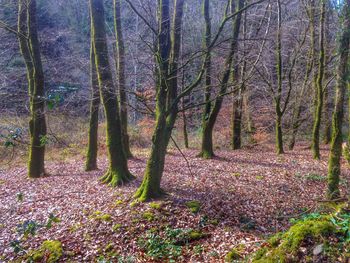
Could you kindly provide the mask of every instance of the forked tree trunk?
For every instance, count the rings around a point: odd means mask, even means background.
[[[128,182],[134,178],[128,170],[127,159],[124,153],[122,139],[121,123],[119,113],[118,101],[115,91],[110,64],[108,58],[108,51],[105,28],[105,15],[104,11],[103,0],[90,0],[91,20],[91,29],[95,56],[95,60],[98,77],[99,85],[107,123],[106,133],[107,145],[109,156],[109,168],[106,174],[101,179],[102,182],[113,186],[121,185]]]
[[[236,54],[242,14],[240,12],[234,19],[232,28],[233,34],[229,53],[227,58],[225,62],[225,67],[223,75],[220,82],[220,89],[219,93],[211,110],[210,111],[209,115],[205,115],[205,119],[202,125],[202,138],[201,151],[199,155],[204,158],[211,158],[214,156],[213,145],[213,139],[212,139],[214,127],[223,102],[224,97],[226,93],[230,78],[234,61],[235,54]],[[233,13],[243,8],[244,4],[244,0],[231,0],[231,12]]]
[[[45,109],[44,79],[44,75],[42,65],[40,51],[40,47],[37,30],[36,4],[36,0],[20,0],[19,4],[18,29],[20,33],[19,38],[20,48],[26,64],[30,101],[30,106],[31,116],[29,124],[30,136],[29,158],[28,165],[28,176],[32,178],[37,178],[45,175],[44,159],[45,157],[46,128]],[[28,39],[24,38],[23,35],[27,35]]]
[[[169,12],[170,8],[169,0],[158,0],[159,16],[159,22],[158,43],[156,59],[158,68],[157,81],[156,110],[156,121],[155,130],[153,135],[151,153],[147,163],[143,181],[141,185],[134,196],[141,201],[145,201],[159,197],[165,192],[159,187],[164,169],[164,165],[166,152],[177,115],[178,110],[177,105],[173,104],[177,96],[178,76],[178,61],[181,44],[182,21],[184,0],[176,0],[175,2],[173,26],[170,25],[170,16]]]
[[[122,128],[122,134],[124,151],[127,158],[131,158],[132,154],[130,148],[129,138],[128,131],[128,114],[127,105],[128,107],[127,90],[125,72],[125,51],[123,35],[122,27],[121,8],[121,0],[114,0],[114,15],[115,25],[116,43],[117,57],[116,57],[118,77],[119,90],[120,100],[120,117]]]
[[[332,133],[331,148],[328,166],[328,190],[327,195],[329,199],[334,200],[340,196],[339,183],[341,171],[340,159],[342,152],[342,130],[344,111],[345,94],[347,88],[349,72],[349,67],[348,63],[349,59],[350,39],[350,0],[345,0],[342,12],[342,30],[339,42],[339,63],[337,71],[337,80],[335,104],[332,123]]]
[[[97,168],[98,139],[99,110],[100,100],[100,93],[99,89],[98,78],[96,70],[95,56],[94,51],[93,43],[91,40],[90,61],[90,68],[91,88],[92,92],[91,92],[90,117],[89,127],[88,144],[88,148],[87,152],[85,170],[88,171],[96,170]]]

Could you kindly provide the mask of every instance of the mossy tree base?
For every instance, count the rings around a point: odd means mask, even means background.
[[[85,171],[88,172],[98,170],[98,167],[96,163],[87,163],[85,167]]]
[[[213,159],[216,155],[215,156],[214,152],[207,151],[203,151],[201,152],[196,156],[199,157],[200,157],[204,159]]]
[[[102,183],[107,184],[112,187],[121,186],[128,183],[134,179],[135,178],[131,173],[127,171],[125,172],[121,172],[113,169],[109,169],[104,176],[101,177],[100,180]]]
[[[159,187],[157,187],[153,186],[146,182],[143,182],[134,195],[134,198],[141,202],[147,202],[152,200],[153,199],[158,199],[166,195],[166,192],[162,189]]]

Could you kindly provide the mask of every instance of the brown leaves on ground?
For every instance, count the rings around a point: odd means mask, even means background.
[[[148,262],[152,261],[140,248],[137,241],[149,230],[158,231],[166,227],[199,229],[209,235],[182,247],[183,256],[176,261],[191,262],[218,262],[223,261],[227,252],[234,247],[239,247],[243,257],[257,249],[266,236],[289,226],[289,218],[314,207],[317,203],[316,199],[322,199],[326,188],[327,160],[328,151],[322,150],[322,161],[312,161],[310,150],[306,150],[305,145],[282,156],[276,156],[271,145],[236,151],[216,151],[218,157],[212,160],[204,160],[196,157],[197,150],[188,150],[184,152],[191,165],[191,173],[181,154],[175,148],[168,152],[162,186],[170,194],[161,201],[161,206],[135,203],[132,196],[141,181],[147,155],[143,151],[135,152],[136,157],[128,163],[133,174],[137,175],[137,180],[123,187],[112,189],[97,180],[104,172],[107,159],[99,160],[100,171],[84,173],[82,156],[70,163],[47,163],[47,170],[51,176],[37,180],[26,179],[26,167],[20,167],[0,173],[0,261],[11,261],[17,257],[10,246],[10,242],[18,239],[17,225],[27,220],[45,222],[51,212],[61,220],[50,228],[39,230],[35,237],[29,237],[23,244],[27,250],[37,248],[45,240],[58,240],[62,242],[65,252],[63,260],[92,261],[108,252],[112,248],[120,256],[133,258],[138,262]],[[198,213],[192,213],[185,203],[192,200],[198,200],[201,206]],[[347,183],[350,176],[349,170],[343,167],[342,187]],[[18,199],[19,195],[24,199],[21,203]]]

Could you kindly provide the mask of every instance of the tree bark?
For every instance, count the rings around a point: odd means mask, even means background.
[[[88,145],[86,160],[85,170],[88,171],[96,170],[97,168],[98,139],[99,110],[100,100],[100,93],[99,89],[98,78],[96,70],[95,56],[94,51],[93,43],[91,40],[90,61],[90,69],[91,87],[92,91],[91,93],[90,118],[89,126]]]
[[[342,12],[342,29],[339,41],[339,62],[337,72],[337,80],[335,105],[332,122],[332,133],[331,148],[328,166],[328,188],[327,195],[330,200],[338,198],[340,196],[339,183],[341,171],[341,167],[340,160],[342,152],[342,129],[344,113],[344,109],[345,95],[348,82],[349,67],[348,63],[349,59],[350,39],[350,0],[345,0]]]
[[[170,140],[173,127],[177,116],[178,110],[177,105],[172,106],[177,96],[178,80],[178,60],[180,51],[184,0],[175,0],[173,27],[171,27],[169,10],[170,10],[169,0],[158,0],[159,16],[158,25],[159,23],[158,42],[156,58],[158,71],[157,76],[156,114],[156,121],[155,130],[152,139],[152,145],[150,157],[147,162],[143,182],[135,194],[134,197],[141,201],[147,201],[153,198],[157,198],[164,194],[164,191],[161,189],[160,184],[164,169],[166,150]]]
[[[312,144],[313,158],[319,160],[320,158],[320,131],[322,115],[323,105],[324,101],[323,80],[324,76],[325,58],[324,38],[325,16],[325,0],[321,0],[321,15],[320,19],[319,45],[320,49],[319,54],[319,61],[317,77],[316,88],[316,104],[314,116],[313,133],[312,140]]]
[[[276,150],[277,154],[284,154],[283,141],[282,119],[283,113],[281,107],[282,85],[282,44],[281,40],[282,34],[282,29],[281,4],[280,0],[277,1],[278,9],[278,17],[277,40],[277,45],[276,49],[277,63],[276,70],[278,82],[277,93],[277,95],[275,99],[275,122],[276,144]]]
[[[211,110],[209,116],[205,115],[206,119],[204,124],[202,124],[202,140],[200,156],[207,159],[214,156],[212,135],[213,137],[213,131],[219,112],[220,112],[223,100],[226,93],[233,66],[234,60],[235,55],[237,51],[238,38],[240,29],[241,21],[242,14],[240,12],[235,18],[233,22],[233,35],[230,48],[230,51],[227,58],[225,62],[225,68],[220,83],[220,89],[219,93]],[[243,8],[244,4],[244,0],[231,0],[230,4],[231,6],[231,12],[233,13]]]
[[[18,29],[22,34],[19,35],[20,48],[26,64],[27,72],[29,96],[30,96],[30,106],[31,116],[29,124],[30,136],[29,158],[28,165],[28,176],[31,178],[37,178],[45,175],[44,159],[45,159],[46,130],[45,107],[44,80],[44,76],[41,59],[40,50],[40,46],[37,29],[37,25],[36,0],[19,0],[19,6]],[[24,39],[23,35],[27,35],[28,39]]]
[[[114,0],[114,13],[115,27],[116,41],[117,55],[116,59],[117,65],[116,64],[118,75],[119,92],[120,100],[120,117],[122,128],[122,134],[124,151],[127,158],[131,158],[132,154],[130,148],[129,138],[128,131],[128,111],[127,107],[128,103],[127,94],[127,90],[125,72],[125,49],[123,35],[122,27],[121,6],[121,0]]]
[[[118,102],[113,83],[111,68],[108,58],[108,50],[106,38],[105,23],[105,15],[104,11],[103,0],[90,0],[91,20],[91,29],[95,56],[95,60],[101,96],[106,117],[107,125],[106,131],[108,154],[109,152],[109,168],[106,174],[101,179],[102,182],[113,186],[121,185],[128,182],[133,179],[133,175],[129,172],[127,164],[127,159],[124,152],[122,140],[121,122],[119,114],[119,109]]]

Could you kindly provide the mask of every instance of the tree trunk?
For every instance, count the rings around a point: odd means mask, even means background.
[[[282,43],[281,39],[282,35],[281,7],[281,3],[280,0],[277,1],[278,9],[278,17],[277,40],[276,54],[277,58],[277,64],[276,68],[278,81],[277,94],[275,98],[275,122],[276,144],[276,150],[277,154],[282,154],[284,153],[283,144],[283,140],[282,119],[283,113],[281,109],[282,84]]]
[[[339,63],[337,71],[337,80],[335,104],[332,123],[332,133],[331,148],[328,166],[328,190],[327,195],[330,200],[338,198],[340,195],[339,184],[341,169],[340,160],[342,152],[342,130],[344,111],[344,107],[345,95],[348,82],[349,66],[348,67],[350,42],[350,0],[345,0],[342,12],[342,29],[339,46]]]
[[[122,128],[122,134],[124,151],[127,158],[131,158],[132,154],[130,148],[129,138],[128,131],[128,113],[127,106],[128,102],[126,89],[127,89],[126,85],[125,70],[125,51],[123,35],[122,30],[121,5],[121,0],[114,0],[114,10],[115,28],[117,51],[117,59],[116,57],[117,65],[118,78],[120,101],[120,117]]]
[[[91,83],[92,95],[90,109],[89,135],[88,140],[88,147],[86,161],[85,170],[88,171],[97,170],[97,163],[98,141],[98,132],[99,116],[100,94],[97,74],[96,69],[95,56],[94,51],[93,42],[91,42],[90,59],[90,73]]]
[[[232,118],[231,124],[232,122],[232,137],[231,146],[233,150],[240,149],[242,144],[241,139],[242,121],[243,99],[244,94],[245,90],[245,81],[246,63],[245,58],[241,67],[240,74],[238,74],[238,65],[236,65],[233,75],[233,83],[237,84],[233,86],[234,91],[233,94]],[[244,16],[243,31],[243,38],[246,39],[246,12]],[[243,42],[243,57],[245,57],[245,45]],[[238,80],[239,75],[241,83],[237,88]]]
[[[242,16],[240,12],[235,18],[233,22],[233,35],[231,43],[230,50],[229,54],[225,62],[225,67],[224,72],[222,78],[220,82],[220,89],[219,93],[211,110],[209,115],[205,115],[205,119],[202,125],[202,138],[201,151],[199,155],[204,158],[211,158],[214,156],[212,135],[213,137],[213,131],[216,121],[218,115],[221,109],[222,103],[227,90],[228,85],[231,74],[235,56],[237,49],[238,39],[240,28]],[[243,8],[244,4],[244,0],[231,0],[231,12],[233,13]]]
[[[141,201],[147,201],[151,199],[160,197],[164,192],[161,188],[160,184],[164,168],[164,164],[167,146],[168,146],[178,111],[177,105],[173,104],[177,96],[178,80],[178,61],[181,45],[181,37],[184,0],[176,0],[175,2],[173,26],[170,25],[170,16],[169,12],[170,8],[169,0],[158,0],[159,16],[158,25],[159,23],[158,42],[157,53],[155,54],[158,68],[157,81],[156,110],[156,122],[155,129],[152,140],[152,147],[150,156],[147,162],[146,168],[142,184],[134,195],[134,197]]]
[[[314,116],[313,134],[312,139],[312,144],[313,158],[319,160],[320,158],[320,131],[322,115],[323,105],[324,100],[323,81],[324,75],[325,59],[324,38],[325,16],[325,0],[321,0],[322,4],[321,5],[320,30],[319,35],[319,44],[320,48],[319,55],[319,61],[317,78],[316,87],[316,104]]]
[[[312,0],[309,7],[306,11],[308,15],[309,19],[310,40],[311,44],[308,55],[308,58],[306,68],[306,72],[302,86],[301,90],[297,99],[296,104],[293,110],[292,128],[292,132],[291,139],[289,145],[289,150],[293,150],[296,142],[296,138],[298,133],[299,128],[301,124],[301,120],[300,120],[303,103],[304,94],[314,65],[315,51],[315,21],[314,0]]]
[[[105,28],[105,15],[104,11],[103,0],[90,0],[92,36],[94,48],[96,68],[97,70],[100,92],[105,112],[107,124],[106,134],[107,140],[107,145],[109,156],[109,169],[105,175],[101,179],[102,182],[107,183],[112,186],[121,185],[130,181],[133,177],[128,169],[126,156],[123,149],[121,125],[118,106],[118,101],[115,92],[115,88],[113,84],[112,74],[108,58],[108,52]]]
[[[40,50],[40,45],[37,31],[36,0],[27,1],[25,0],[19,0],[19,19],[18,24],[20,32],[24,33],[24,35],[28,35],[28,39],[26,39],[20,35],[19,37],[19,41],[22,54],[26,63],[30,102],[31,118],[29,123],[30,137],[29,157],[28,166],[28,176],[32,178],[37,178],[45,175],[44,160],[45,156],[46,130],[45,107],[44,80],[44,76],[41,59]],[[27,33],[23,31],[27,29]]]

